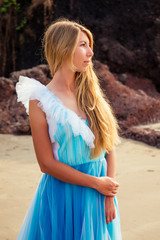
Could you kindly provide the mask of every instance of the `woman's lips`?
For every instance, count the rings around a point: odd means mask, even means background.
[[[88,65],[90,62],[91,61],[84,61],[84,63]]]

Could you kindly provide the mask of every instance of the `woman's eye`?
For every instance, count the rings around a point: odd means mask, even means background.
[[[79,46],[85,46],[87,44],[83,43]]]

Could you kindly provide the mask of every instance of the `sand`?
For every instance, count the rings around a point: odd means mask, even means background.
[[[160,150],[136,141],[126,139],[122,139],[122,143],[116,148],[117,156],[117,180],[119,181],[120,185],[119,191],[117,195],[119,203],[119,209],[120,213],[122,234],[123,240],[160,240]],[[0,240],[15,240],[19,230],[28,207],[35,191],[41,175],[34,152],[31,136],[0,135],[0,217]]]
[[[134,128],[143,129],[148,129],[153,130],[160,131],[160,122],[156,122],[158,123],[148,124],[141,125],[135,126],[134,127]]]

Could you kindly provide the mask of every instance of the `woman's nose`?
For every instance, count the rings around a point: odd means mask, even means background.
[[[87,56],[92,57],[94,54],[91,48],[89,47],[87,52]]]

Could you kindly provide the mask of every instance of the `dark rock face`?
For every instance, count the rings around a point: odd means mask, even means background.
[[[154,90],[157,97],[150,96],[143,90],[137,90],[135,86],[132,86],[132,89],[127,86],[116,80],[115,76],[110,72],[108,66],[104,65],[97,61],[94,64],[96,73],[99,77],[101,86],[105,94],[111,105],[118,120],[120,127],[120,135],[142,141],[154,146],[160,147],[160,139],[159,132],[155,132],[154,130],[150,131],[134,128],[134,126],[141,124],[155,122],[160,120],[160,99],[158,94],[154,88]],[[15,85],[20,75],[26,76],[39,80],[42,84],[46,85],[50,80],[49,73],[49,69],[47,65],[39,65],[39,66],[29,69],[11,73],[10,75],[10,79],[0,78],[1,93],[0,108],[0,132],[2,133],[31,134],[28,116],[25,111],[23,104],[17,102],[17,98],[15,90]],[[128,79],[132,78],[131,74],[130,76],[126,75]]]
[[[95,0],[67,1],[63,0],[47,1],[40,1],[35,0],[31,1],[23,1],[21,8],[27,19],[27,23],[21,30],[16,32],[16,42],[14,58],[16,58],[16,70],[32,67],[41,63],[41,41],[44,30],[50,22],[60,17],[65,17],[71,19],[76,20],[85,25],[93,32],[95,43],[94,50],[95,54],[95,58],[108,65],[111,71],[117,73],[130,73],[136,76],[151,79],[159,90],[160,92],[160,30],[160,7],[159,0],[140,0],[130,0],[126,1],[122,0]],[[9,58],[8,59],[6,71],[6,76],[10,76],[8,69],[12,69],[12,41],[10,41],[8,49]],[[6,19],[4,15],[4,27],[6,24]],[[2,32],[5,36],[4,28]],[[12,33],[11,30],[9,37]]]
[[[98,54],[98,58],[100,58],[101,62],[105,63],[109,66],[111,71],[119,73],[125,72],[129,72],[135,75],[140,76],[147,77],[153,79],[158,87],[160,83],[159,77],[160,69],[160,61],[159,57],[160,53],[160,40],[159,36],[160,32],[160,21],[159,16],[160,10],[160,6],[157,1],[120,1],[112,1],[112,3],[108,0],[105,4],[107,8],[103,26],[103,37],[96,35],[99,38],[96,38],[96,46],[98,40],[98,47],[100,47]]]

